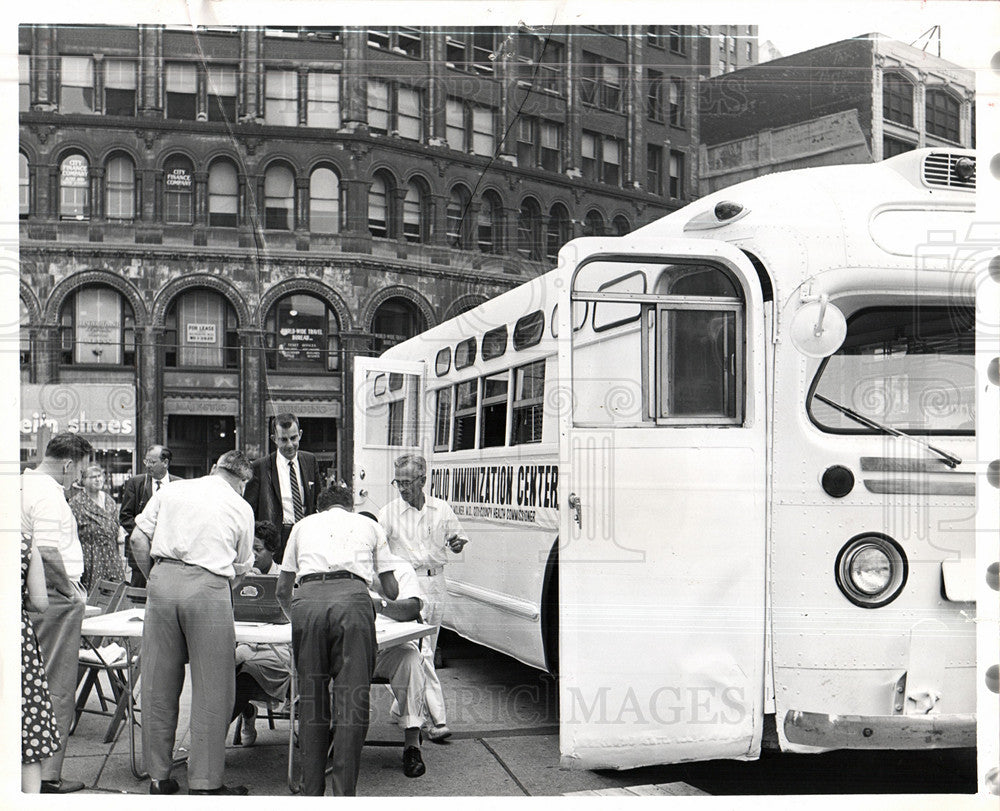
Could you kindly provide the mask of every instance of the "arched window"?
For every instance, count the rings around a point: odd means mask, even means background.
[[[59,327],[60,339],[60,360],[63,365],[94,365],[135,366],[135,318],[130,304],[113,288],[103,285],[95,285],[81,288],[64,302],[60,311]]]
[[[503,249],[502,204],[497,195],[491,192],[487,192],[483,195],[477,221],[477,242],[480,251],[484,253],[500,253]]]
[[[586,213],[585,218],[583,236],[603,236],[605,231],[605,223],[604,218],[599,211],[592,209]]]
[[[427,193],[422,183],[416,179],[409,181],[403,203],[403,232],[405,239],[409,242],[418,243],[425,242],[428,236]]]
[[[59,215],[61,219],[87,220],[90,215],[89,178],[89,162],[83,154],[73,153],[65,157],[60,164],[60,184]]]
[[[389,228],[389,184],[384,175],[376,174],[369,189],[368,202],[368,209],[369,231],[373,237],[388,237],[390,233]]]
[[[105,205],[106,217],[110,220],[132,221],[135,215],[135,171],[133,162],[129,157],[120,155],[112,158],[108,161],[105,172]]]
[[[373,336],[373,349],[379,353],[394,345],[410,338],[425,330],[427,326],[422,314],[414,304],[404,298],[394,297],[382,303],[374,313],[371,329]]]
[[[926,92],[926,132],[931,135],[946,139],[957,143],[960,137],[959,122],[959,103],[953,96],[943,89],[928,88]]]
[[[30,311],[23,299],[19,297],[19,363],[21,375],[21,382],[31,382],[31,346],[30,323]]]
[[[612,225],[613,231],[615,236],[623,236],[627,234],[631,231],[631,226],[628,220],[622,215],[618,215],[614,217]]]
[[[292,230],[294,226],[294,176],[291,170],[283,165],[273,165],[266,170],[264,183],[265,205],[265,228],[276,230]]]
[[[265,322],[265,343],[267,368],[278,372],[323,373],[339,370],[340,349],[338,321],[333,310],[320,298],[304,293],[289,294],[279,300],[269,309]]]
[[[888,73],[883,76],[883,116],[885,120],[900,124],[909,127],[913,127],[913,85],[900,74]]]
[[[541,229],[541,211],[538,202],[532,198],[528,198],[523,201],[518,214],[517,231],[517,250],[520,255],[529,259],[540,259],[541,243],[540,237]]]
[[[237,318],[234,308],[227,299],[218,292],[204,289],[194,289],[182,293],[172,301],[166,313],[164,343],[165,348],[164,365],[168,367],[198,367],[235,369],[239,367],[239,343]]]
[[[169,224],[191,224],[193,220],[193,166],[190,160],[182,156],[172,156],[164,164],[163,206],[164,212],[164,221]]]
[[[236,227],[238,223],[238,177],[235,165],[227,160],[218,160],[209,167],[208,192],[209,226]]]
[[[20,218],[26,218],[30,212],[30,177],[28,159],[23,153],[19,153],[19,214]]]
[[[339,232],[340,220],[340,193],[339,178],[333,170],[327,167],[319,167],[313,171],[310,177],[310,191],[309,230],[314,233],[325,234],[335,234]]]
[[[446,230],[448,244],[454,247],[465,247],[466,241],[465,217],[470,197],[468,189],[461,185],[457,185],[451,190],[446,209]]]
[[[559,250],[570,238],[570,223],[568,214],[564,205],[556,203],[551,207],[549,214],[548,225],[546,233],[546,259],[553,263],[557,260]]]

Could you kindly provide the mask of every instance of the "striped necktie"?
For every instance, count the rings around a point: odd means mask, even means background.
[[[296,523],[304,517],[304,508],[300,489],[295,467],[294,460],[289,460],[288,464],[294,519]]]

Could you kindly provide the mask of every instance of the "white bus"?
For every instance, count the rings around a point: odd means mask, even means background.
[[[719,758],[752,759],[759,755],[764,715],[773,714],[783,750],[975,746],[974,516],[974,300],[970,259],[990,246],[969,242],[975,195],[974,152],[936,149],[911,152],[877,164],[804,169],[758,178],[717,192],[624,237],[575,239],[562,249],[556,269],[390,349],[380,358],[358,360],[355,381],[355,483],[359,509],[375,510],[392,497],[392,460],[402,452],[421,452],[429,460],[431,492],[451,502],[472,541],[446,568],[451,604],[445,624],[465,637],[559,674],[561,756],[564,766],[615,768]]]

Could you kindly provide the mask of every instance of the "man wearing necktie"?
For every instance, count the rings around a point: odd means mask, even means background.
[[[135,562],[131,547],[130,537],[135,525],[135,519],[143,510],[151,498],[164,485],[182,478],[168,471],[173,454],[166,446],[154,445],[148,449],[144,457],[145,473],[130,478],[123,487],[119,521],[126,535],[125,549],[127,562],[131,570],[131,586],[146,588],[146,579]]]
[[[293,525],[302,518],[316,512],[316,496],[320,489],[317,463],[314,454],[298,449],[302,434],[296,415],[282,412],[272,419],[271,438],[277,448],[274,452],[256,461],[253,466],[254,476],[245,489],[244,497],[253,508],[256,520],[271,522],[281,529],[280,543],[274,559],[281,562],[285,545]]]

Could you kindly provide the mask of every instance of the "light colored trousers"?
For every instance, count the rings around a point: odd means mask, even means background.
[[[441,624],[444,616],[447,599],[446,581],[443,572],[431,577],[417,570],[417,580],[423,604],[421,615],[424,623],[435,626],[434,632],[421,640],[421,651],[425,681],[424,697],[428,717],[431,725],[441,725],[446,723],[445,705],[442,687],[434,666],[434,656]]]
[[[41,775],[43,780],[59,781],[70,736],[70,730],[75,714],[75,700],[81,639],[81,624],[85,613],[86,593],[78,582],[73,582],[75,594],[70,598],[48,588],[49,609],[43,613],[28,612],[42,653],[55,719],[60,734],[61,746],[52,756],[41,761]]]
[[[412,641],[388,649],[377,654],[374,677],[389,679],[389,686],[395,701],[394,708],[399,711],[398,724],[401,729],[422,727],[424,719],[424,704],[425,680],[423,659],[416,643]]]
[[[189,787],[195,789],[214,789],[223,786],[226,734],[235,697],[235,635],[229,579],[198,567],[171,560],[161,560],[155,564],[149,578],[141,658],[141,692],[143,753],[150,778],[164,780],[170,775],[186,661],[190,663],[192,683],[190,721],[191,739],[187,770]]]

